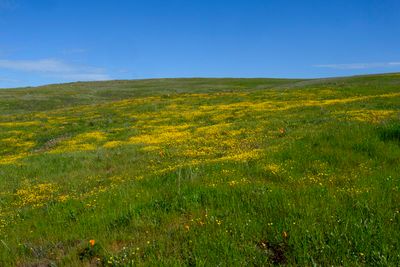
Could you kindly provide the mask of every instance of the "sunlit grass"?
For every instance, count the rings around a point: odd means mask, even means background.
[[[399,75],[386,75],[315,81],[244,79],[206,79],[91,83],[28,89],[0,91],[6,105],[0,109],[0,263],[5,266],[26,264],[76,266],[91,264],[114,265],[265,265],[278,264],[301,265],[396,265],[400,260],[399,214],[400,210],[400,152],[399,139],[400,111]]]

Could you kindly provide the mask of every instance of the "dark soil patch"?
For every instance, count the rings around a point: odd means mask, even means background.
[[[288,250],[288,245],[282,242],[280,243],[272,243],[268,241],[264,240],[262,240],[257,243],[257,247],[267,254],[268,257],[274,265],[283,265],[287,263],[287,260],[286,253]]]

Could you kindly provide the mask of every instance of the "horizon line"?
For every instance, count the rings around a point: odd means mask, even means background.
[[[158,80],[168,80],[177,79],[181,80],[188,79],[265,79],[276,80],[280,79],[287,80],[314,80],[335,79],[357,77],[368,76],[372,76],[393,75],[400,74],[400,72],[385,72],[383,73],[371,73],[350,75],[341,76],[343,75],[322,77],[304,78],[298,77],[294,78],[282,77],[231,77],[227,76],[215,77],[193,76],[189,77],[165,77],[143,78],[121,79],[116,79],[87,81],[81,80],[83,81],[62,82],[58,83],[51,83],[32,86],[28,85],[27,86],[9,87],[0,87],[0,90],[30,89],[38,88],[42,87],[80,83],[102,83],[107,82],[130,81],[135,81]]]

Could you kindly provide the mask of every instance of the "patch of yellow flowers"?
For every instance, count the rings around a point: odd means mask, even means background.
[[[37,185],[31,186],[17,190],[16,195],[19,199],[18,206],[22,206],[31,205],[38,207],[42,206],[49,200],[53,198],[55,193],[57,190],[57,186],[53,184],[49,183],[43,183]]]

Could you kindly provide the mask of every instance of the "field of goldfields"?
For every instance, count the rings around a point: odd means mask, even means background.
[[[400,261],[400,73],[342,78],[310,80],[271,79],[170,79],[73,83],[30,88],[0,90],[0,266],[261,266],[278,265],[301,266],[397,266]]]

